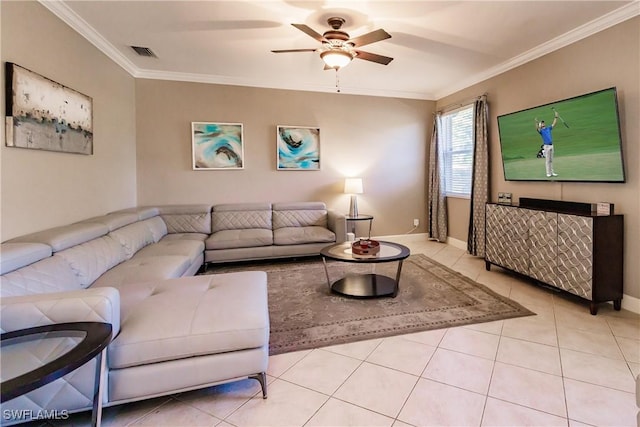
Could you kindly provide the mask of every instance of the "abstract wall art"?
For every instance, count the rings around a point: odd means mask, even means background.
[[[226,123],[192,122],[192,136],[193,170],[223,170],[244,169],[244,156],[243,125],[238,123]]]
[[[320,129],[316,127],[284,126],[277,126],[277,170],[320,170]]]
[[[13,63],[7,62],[5,66],[6,112],[6,146],[13,147],[91,155],[93,150],[92,98]]]

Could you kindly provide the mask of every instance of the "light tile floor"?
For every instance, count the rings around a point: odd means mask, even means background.
[[[635,402],[635,378],[640,372],[640,316],[624,310],[617,312],[608,304],[601,304],[598,316],[590,316],[588,304],[533,284],[494,266],[488,273],[482,260],[452,246],[413,238],[398,240],[410,247],[413,253],[423,253],[531,309],[537,316],[425,332],[279,355],[270,357],[268,399],[262,400],[257,381],[250,380],[104,409],[103,426],[422,426],[430,425],[453,426],[635,426],[638,409]],[[89,425],[89,413],[82,413],[56,425]]]

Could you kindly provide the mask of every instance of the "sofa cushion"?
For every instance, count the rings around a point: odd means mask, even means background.
[[[238,248],[254,247],[259,246],[268,246],[273,244],[273,232],[269,229],[233,229],[231,230],[224,230],[213,233],[205,242],[206,250],[212,250]]]
[[[107,360],[110,368],[116,369],[205,355],[262,347],[267,345],[269,336],[269,322],[267,300],[267,278],[265,272],[251,271],[245,272],[197,276],[171,280],[132,284],[120,290],[122,323],[120,333],[109,346]]]
[[[154,242],[154,236],[149,226],[143,221],[141,221],[118,229],[109,233],[111,237],[122,245],[127,259],[131,258],[135,253],[144,247]]]
[[[287,210],[285,211],[273,211],[273,226],[274,230],[286,227],[294,227],[315,226],[327,228],[327,210]]]
[[[163,256],[147,257],[143,257],[131,259],[116,266],[102,275],[94,282],[93,287],[109,286],[118,288],[121,286],[126,286],[137,283],[154,280],[161,280],[181,277],[191,264],[188,256],[168,255]]]
[[[165,236],[166,236],[168,232],[167,227],[164,221],[161,217],[157,216],[143,221],[143,222],[149,229],[152,235],[153,242],[157,242],[161,240]]]
[[[50,246],[39,243],[3,243],[0,247],[0,274],[4,274],[28,265],[51,256],[52,250]]]
[[[133,213],[137,216],[140,221],[159,215],[159,210],[157,207],[145,206],[140,207],[136,207],[124,209],[117,211],[112,212],[109,214],[122,213]]]
[[[90,285],[105,272],[126,259],[123,247],[116,241],[108,235],[73,247],[57,253],[53,256],[64,258],[79,278],[81,284],[85,287]]]
[[[267,203],[258,203],[254,204],[229,204],[217,205],[213,207],[212,218],[212,233],[225,230],[248,229],[272,229],[272,216],[271,205]]]
[[[153,257],[167,255],[177,255],[189,257],[190,263],[195,262],[197,258],[203,254],[205,246],[204,242],[193,240],[163,240],[161,241],[150,245],[137,252],[132,259]]]
[[[287,227],[275,229],[273,233],[275,245],[292,245],[312,243],[330,243],[335,242],[335,234],[329,230],[323,227],[309,226],[301,227]]]
[[[18,237],[9,241],[12,243],[41,243],[49,245],[52,249],[54,253],[91,240],[101,236],[106,235],[109,231],[106,225],[97,223],[77,223],[54,228]]]
[[[160,215],[166,224],[169,233],[200,233],[211,234],[211,205],[169,205],[159,207]]]
[[[58,255],[55,255],[8,273],[0,276],[0,296],[2,297],[49,293],[82,289],[82,285],[79,277],[64,258]]]
[[[192,240],[204,242],[209,236],[209,234],[197,233],[171,233],[173,234],[168,234],[163,237],[161,241],[182,240]]]
[[[97,217],[90,218],[80,222],[85,223],[97,223],[105,225],[111,231],[115,230],[138,221],[138,216],[133,213],[125,213],[113,213]]]

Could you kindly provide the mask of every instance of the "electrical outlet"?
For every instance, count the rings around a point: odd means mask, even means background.
[[[415,227],[419,226],[419,219],[415,218],[413,221],[414,228]]]

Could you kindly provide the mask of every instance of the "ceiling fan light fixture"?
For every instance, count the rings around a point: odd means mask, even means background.
[[[320,56],[327,66],[335,69],[339,69],[349,64],[353,57],[350,53],[342,50],[328,50],[321,53]]]

